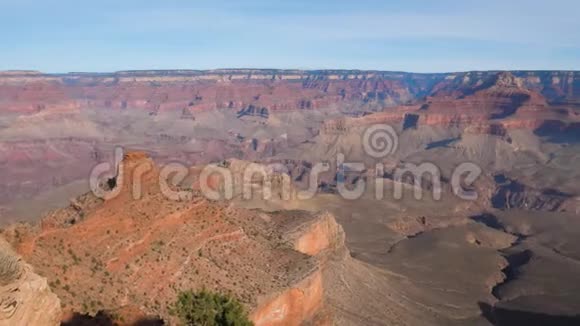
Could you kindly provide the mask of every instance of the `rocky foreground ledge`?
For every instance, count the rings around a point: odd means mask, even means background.
[[[60,325],[61,309],[60,300],[50,289],[46,278],[40,276],[34,272],[32,267],[21,259],[3,239],[0,239],[0,325],[4,326],[21,325]]]
[[[4,299],[2,317],[8,321],[42,321],[42,325],[58,324],[59,320],[75,313],[95,315],[98,311],[114,312],[127,324],[145,317],[157,316],[168,322],[174,321],[167,308],[181,290],[205,288],[234,295],[247,306],[256,325],[297,325],[308,322],[321,325],[330,323],[331,317],[325,306],[323,283],[324,257],[344,248],[343,230],[329,213],[315,214],[299,211],[272,213],[236,208],[226,202],[212,202],[200,197],[182,201],[172,201],[162,196],[158,183],[159,173],[153,162],[143,153],[131,153],[125,156],[123,175],[133,175],[137,169],[142,170],[141,198],[134,199],[134,183],[125,184],[117,197],[103,200],[88,194],[77,199],[70,206],[47,215],[38,226],[16,225],[6,229],[2,234],[35,270],[48,279],[52,293],[46,281],[31,272],[29,267],[18,268],[20,274],[10,278],[8,285],[22,288],[13,304]],[[12,295],[10,291],[5,291],[8,299]],[[18,261],[19,266],[29,266]]]

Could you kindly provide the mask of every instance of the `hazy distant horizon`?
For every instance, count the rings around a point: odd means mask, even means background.
[[[351,72],[370,73],[374,72],[379,73],[394,73],[417,74],[443,74],[466,73],[470,73],[509,72],[563,72],[580,73],[580,69],[576,70],[560,69],[499,69],[477,70],[445,71],[407,71],[393,70],[371,69],[363,69],[333,68],[321,69],[315,68],[311,69],[293,68],[253,68],[241,67],[239,68],[222,68],[200,69],[180,68],[158,69],[124,69],[113,71],[62,71],[52,72],[29,69],[12,69],[0,70],[0,73],[34,73],[50,75],[85,74],[106,74],[150,72],[175,72],[192,73],[197,72],[201,73],[206,72],[241,71],[274,71],[291,73],[292,72]]]

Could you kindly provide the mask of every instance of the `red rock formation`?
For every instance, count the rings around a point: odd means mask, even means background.
[[[326,133],[344,132],[350,128],[363,125],[386,123],[396,125],[403,121],[408,114],[417,115],[417,125],[425,125],[451,127],[460,127],[470,133],[483,133],[501,136],[505,136],[508,129],[527,129],[536,130],[541,127],[556,130],[570,129],[580,119],[569,109],[552,107],[548,102],[545,97],[535,90],[527,88],[526,80],[507,72],[490,75],[479,76],[477,83],[473,84],[469,76],[464,76],[464,83],[460,85],[446,81],[435,87],[432,96],[427,97],[424,103],[416,105],[399,106],[386,109],[382,112],[355,118],[342,118],[326,122],[321,130]]]
[[[318,216],[311,224],[301,225],[299,229],[293,232],[295,234],[294,245],[295,250],[312,256],[316,256],[324,252],[336,250],[344,245],[344,234],[342,229],[337,223],[333,216],[327,213]]]
[[[271,299],[264,300],[252,314],[251,318],[256,326],[300,325],[307,321],[313,320],[323,307],[323,297],[322,274],[320,270],[318,270],[298,284]]]
[[[140,316],[127,316],[128,321],[143,315],[159,315],[171,322],[172,318],[166,310],[179,289],[206,288],[233,293],[253,311],[251,316],[257,325],[299,325],[319,316],[324,306],[321,268],[316,258],[302,253],[317,255],[342,245],[342,231],[330,214],[314,215],[302,212],[274,214],[265,219],[260,212],[234,208],[226,204],[213,203],[199,197],[170,200],[163,195],[159,180],[159,171],[144,152],[132,152],[125,155],[117,173],[114,189],[120,191],[114,196],[102,200],[88,194],[72,202],[70,206],[47,215],[39,227],[16,226],[5,231],[5,235],[23,256],[55,285],[55,291],[69,310],[93,314],[98,310],[116,311],[121,306],[125,311],[138,310]],[[293,239],[297,250],[288,248],[284,239]]]

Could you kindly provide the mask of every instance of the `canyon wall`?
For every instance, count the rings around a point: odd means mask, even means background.
[[[132,71],[100,74],[82,73],[56,74],[52,75],[32,72],[5,72],[0,75],[0,111],[32,113],[58,107],[68,109],[83,107],[118,109],[138,108],[148,110],[152,115],[164,110],[185,110],[190,111],[226,108],[245,110],[251,105],[256,108],[271,110],[292,110],[319,109],[352,102],[361,103],[374,110],[410,102],[432,95],[449,96],[468,93],[484,86],[498,72],[474,72],[439,74],[422,74],[395,72],[335,70],[307,71],[291,70],[265,70],[234,69],[228,70],[193,71],[182,70],[164,71]],[[580,73],[559,71],[532,72],[516,71],[514,75],[520,85],[540,93],[552,102],[580,103]]]

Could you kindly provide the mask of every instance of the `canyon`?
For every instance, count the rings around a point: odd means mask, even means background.
[[[247,308],[254,325],[500,325],[505,318],[523,322],[534,316],[574,321],[580,310],[576,288],[580,254],[577,246],[580,204],[580,71],[495,71],[422,74],[398,72],[343,70],[298,71],[294,70],[223,69],[204,71],[186,70],[51,74],[29,71],[0,71],[0,189],[1,257],[11,271],[7,280],[2,279],[0,324],[63,325],[80,316],[90,320],[109,313],[119,325],[138,325],[139,320],[162,320],[170,325],[178,323],[167,308],[180,290],[205,288],[234,295]],[[370,146],[392,145],[391,152],[373,156],[365,135],[375,126],[390,127],[388,136]],[[456,168],[466,162],[476,166],[480,172],[475,181],[455,183]],[[438,171],[398,178],[401,170],[429,163]],[[90,181],[96,170],[100,187],[115,195],[108,198],[90,191]],[[362,184],[366,186],[354,201],[342,195]],[[207,166],[218,172],[204,182],[202,176]],[[458,194],[476,192],[475,199],[466,200]],[[219,197],[206,198],[203,184]],[[225,175],[230,175],[233,183],[229,197]],[[168,184],[176,198],[169,198],[162,184]],[[180,172],[164,173],[170,166],[180,166]],[[440,185],[441,199],[435,196],[436,185]],[[12,288],[22,289],[15,300]],[[317,194],[305,196],[310,186]],[[246,179],[250,167],[257,172]]]

